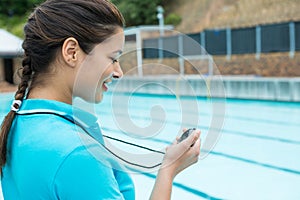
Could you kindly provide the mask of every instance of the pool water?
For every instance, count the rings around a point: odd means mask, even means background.
[[[105,134],[155,149],[162,150],[175,139],[183,127],[196,127],[202,130],[201,140],[205,143],[210,134],[210,130],[221,130],[214,139],[214,147],[211,151],[201,153],[206,155],[201,157],[199,162],[177,176],[173,185],[172,199],[287,199],[300,199],[300,194],[299,190],[300,182],[300,104],[296,103],[246,100],[219,100],[203,98],[182,97],[138,94],[130,95],[121,93],[117,94],[107,93],[102,103],[95,106],[95,112],[98,117]],[[156,170],[132,174],[136,189],[136,199],[147,199],[154,183]],[[9,108],[13,94],[1,94],[0,103],[0,115],[1,121]],[[139,149],[128,145],[111,142],[119,148],[130,154],[136,153],[148,156],[145,150]],[[216,120],[220,123],[212,123]],[[157,160],[162,159],[158,155]]]

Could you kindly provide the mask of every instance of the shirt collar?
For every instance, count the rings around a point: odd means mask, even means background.
[[[96,116],[88,112],[65,103],[53,100],[37,99],[25,99],[22,103],[20,110],[17,112],[18,114],[31,113],[42,113],[40,112],[49,113],[54,113],[58,115],[61,115],[69,119],[78,123],[82,126],[88,129],[95,129],[95,127],[98,127],[97,118]]]

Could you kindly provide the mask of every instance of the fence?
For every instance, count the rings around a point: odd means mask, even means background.
[[[186,44],[184,39],[179,35],[174,36],[148,39],[143,40],[143,58],[175,58],[181,56],[191,56],[204,54],[200,47],[199,49],[200,44],[210,55],[226,55],[229,60],[232,54],[256,54],[256,58],[259,59],[261,53],[280,52],[290,52],[290,58],[294,57],[294,52],[300,50],[300,22],[290,22],[285,23],[266,25],[259,25],[255,27],[233,29],[229,28],[225,29],[208,30],[198,33],[186,34],[195,41],[199,46]]]

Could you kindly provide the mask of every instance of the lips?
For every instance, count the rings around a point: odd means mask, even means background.
[[[105,93],[108,89],[108,87],[105,82],[104,84],[103,82],[102,87],[103,91],[105,91]]]
[[[103,92],[104,90],[106,92],[108,89],[108,85],[113,81],[110,79],[108,79],[104,81],[102,85]]]

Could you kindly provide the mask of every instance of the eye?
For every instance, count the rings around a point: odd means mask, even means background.
[[[113,64],[119,62],[118,59],[116,59],[112,58],[112,62]]]

